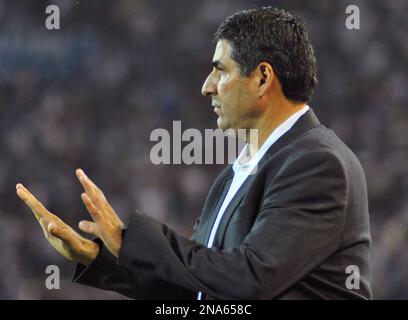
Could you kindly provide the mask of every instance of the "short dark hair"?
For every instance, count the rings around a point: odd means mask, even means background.
[[[315,54],[308,35],[302,22],[299,18],[283,10],[271,7],[264,7],[240,11],[226,18],[214,35],[214,42],[224,39],[228,41],[232,48],[231,58],[239,64],[242,76],[247,76],[263,61],[270,63],[281,85],[284,94],[287,99],[296,102],[306,102],[310,101],[313,90],[317,83]]]

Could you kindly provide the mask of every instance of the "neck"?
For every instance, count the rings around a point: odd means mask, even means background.
[[[305,105],[304,103],[300,104],[295,104],[284,102],[283,104],[277,105],[270,105],[266,107],[262,117],[258,119],[254,126],[252,127],[257,133],[257,138],[247,133],[246,141],[249,145],[250,158],[260,149],[267,139],[272,133],[275,130],[292,115],[303,108]]]

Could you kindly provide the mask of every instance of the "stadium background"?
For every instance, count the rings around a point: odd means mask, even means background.
[[[31,213],[15,195],[15,183],[20,181],[30,187],[49,209],[74,226],[87,215],[79,197],[81,189],[74,175],[75,168],[82,167],[103,189],[114,207],[124,220],[136,208],[169,224],[183,235],[190,236],[192,224],[199,214],[209,187],[222,165],[156,166],[150,162],[149,153],[153,143],[149,141],[150,132],[156,128],[171,128],[172,120],[181,120],[183,128],[215,128],[216,115],[212,111],[209,99],[200,95],[201,84],[209,71],[214,46],[211,42],[212,34],[224,18],[239,9],[272,4],[292,11],[304,18],[316,50],[320,83],[310,104],[325,125],[331,127],[358,155],[367,174],[373,242],[373,267],[372,280],[374,295],[376,299],[408,299],[408,113],[407,109],[408,95],[408,2],[404,0],[376,1],[250,1],[243,0],[167,1],[128,0],[116,1],[80,1],[61,0],[43,1],[1,0],[0,8],[0,299],[122,299],[119,295],[70,283],[74,264],[65,261],[49,246]],[[45,9],[48,4],[58,5],[61,12],[61,30],[48,31],[45,27]],[[48,290],[44,287],[46,266],[52,264],[61,267],[61,290]],[[359,5],[361,17],[361,30],[348,30],[345,26],[345,7],[350,4]]]

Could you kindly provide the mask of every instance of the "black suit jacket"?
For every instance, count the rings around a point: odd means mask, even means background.
[[[130,297],[140,299],[195,299],[198,291],[203,291],[207,299],[371,299],[371,292],[369,279],[371,242],[365,177],[361,165],[353,153],[332,131],[320,124],[313,111],[309,110],[295,124],[292,128],[270,147],[258,165],[256,173],[248,177],[226,210],[219,227],[213,248],[206,247],[211,227],[232,180],[233,174],[231,164],[218,176],[208,195],[201,215],[195,224],[193,237],[188,239],[179,235],[165,225],[147,216],[138,213],[132,216],[124,234],[119,258],[115,259],[100,242],[101,250],[94,262],[87,268],[81,265],[76,268],[73,281],[108,290],[116,291]],[[348,289],[345,282],[351,275],[354,288]],[[346,273],[348,265],[354,267],[352,274]]]

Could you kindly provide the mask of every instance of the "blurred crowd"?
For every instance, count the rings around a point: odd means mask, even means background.
[[[213,51],[212,35],[225,17],[240,9],[271,5],[290,10],[304,19],[317,54],[319,83],[310,105],[325,125],[332,128],[356,153],[365,169],[368,187],[373,242],[372,281],[375,299],[408,299],[408,63],[408,4],[407,0],[373,1],[352,1],[359,6],[361,19],[359,30],[348,30],[345,25],[347,1],[341,0],[334,3],[322,0],[294,1],[254,1],[244,0],[224,1],[124,0],[112,1],[52,0],[48,1],[0,0],[0,299],[122,299],[120,295],[70,283],[74,264],[64,260],[48,244],[32,214],[15,195],[15,183],[21,182],[32,190],[48,209],[73,226],[89,217],[80,200],[81,189],[73,171],[80,166],[102,188],[112,205],[124,220],[137,209],[168,224],[181,234],[190,237],[192,224],[199,215],[208,190],[223,165],[152,165],[149,153],[154,143],[150,141],[150,132],[157,128],[172,128],[172,121],[181,120],[183,128],[216,128],[216,116],[212,111],[209,99],[200,95],[202,83],[210,70]],[[60,30],[47,30],[45,26],[45,8],[50,4],[58,5],[61,15]],[[46,265],[58,265],[61,273],[61,290],[45,289]]]

